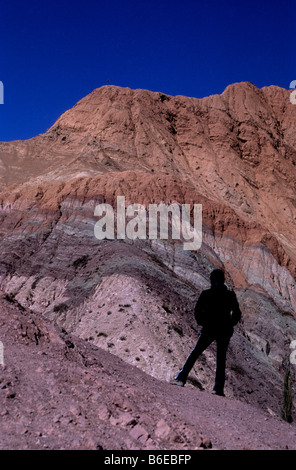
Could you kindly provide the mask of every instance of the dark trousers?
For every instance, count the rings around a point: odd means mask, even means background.
[[[215,382],[213,390],[217,392],[222,394],[224,390],[225,376],[226,359],[226,355],[230,339],[230,336],[223,336],[215,337],[203,332],[201,332],[196,344],[176,378],[177,379],[185,383],[189,374],[197,359],[206,348],[214,341],[216,341],[217,346],[216,369]]]

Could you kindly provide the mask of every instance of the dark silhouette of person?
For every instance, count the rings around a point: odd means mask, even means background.
[[[217,395],[224,396],[225,371],[227,350],[229,345],[230,339],[234,331],[234,326],[241,320],[241,313],[235,292],[228,289],[225,284],[225,279],[224,272],[219,269],[214,269],[210,275],[211,285],[210,289],[202,291],[195,307],[194,313],[197,324],[203,326],[195,346],[177,376],[169,382],[174,385],[184,386],[188,376],[197,359],[206,348],[215,340],[217,347],[216,360],[216,371],[214,387],[212,393]]]

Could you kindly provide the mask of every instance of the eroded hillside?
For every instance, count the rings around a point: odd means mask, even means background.
[[[196,340],[198,329],[191,312],[199,293],[209,285],[209,274],[214,267],[224,267],[228,285],[235,289],[244,316],[231,342],[228,361],[226,392],[228,396],[259,407],[273,415],[278,415],[281,404],[284,372],[289,364],[290,344],[296,337],[295,248],[295,192],[296,170],[295,132],[296,110],[290,102],[288,91],[275,87],[258,89],[250,83],[232,84],[220,95],[197,99],[108,86],[95,90],[62,115],[47,132],[27,141],[0,143],[1,190],[0,195],[0,235],[1,239],[0,270],[2,292],[10,301],[52,322],[69,333],[112,353],[157,379],[167,381],[181,365]],[[94,235],[94,207],[104,201],[114,206],[118,195],[125,195],[127,205],[134,202],[147,205],[153,202],[203,204],[203,245],[197,252],[184,250],[182,244],[171,240],[97,240]],[[207,391],[211,390],[215,364],[215,349],[213,345],[200,359],[191,375],[190,386]]]

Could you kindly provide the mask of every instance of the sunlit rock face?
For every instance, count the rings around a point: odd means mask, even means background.
[[[285,369],[289,366],[290,344],[296,337],[295,253],[296,107],[289,102],[289,91],[276,87],[257,88],[250,83],[229,85],[222,94],[200,99],[108,86],[97,89],[63,114],[47,132],[30,140],[0,143],[0,232],[1,242],[0,265],[1,289],[8,299],[51,321],[68,332],[106,350],[159,379],[168,380],[181,366],[196,341],[199,329],[193,318],[193,307],[201,291],[209,286],[209,273],[216,267],[225,269],[227,284],[236,291],[243,315],[230,344],[226,388],[229,395],[279,414]],[[185,250],[180,240],[132,240],[128,238],[109,240],[98,240],[94,234],[96,205],[104,203],[110,204],[115,212],[117,196],[125,196],[126,206],[135,202],[147,207],[152,203],[202,204],[202,246],[196,251]],[[215,348],[214,344],[200,358],[190,376],[190,385],[211,391],[215,366]]]

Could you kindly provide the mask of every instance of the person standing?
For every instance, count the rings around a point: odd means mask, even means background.
[[[169,382],[174,385],[184,386],[188,376],[196,361],[203,351],[215,340],[217,346],[216,361],[216,368],[215,381],[212,393],[220,396],[224,396],[226,357],[229,343],[234,331],[234,326],[241,320],[241,313],[235,292],[227,288],[225,284],[225,276],[223,271],[219,269],[214,269],[210,276],[211,285],[210,289],[204,290],[201,294],[196,304],[194,312],[195,318],[198,324],[202,326],[201,332],[198,338],[197,342],[177,376]]]

